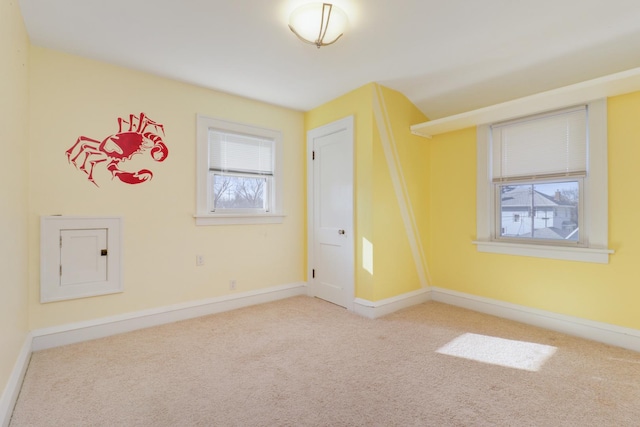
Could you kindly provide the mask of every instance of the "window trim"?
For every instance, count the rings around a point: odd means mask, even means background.
[[[587,176],[584,180],[583,215],[581,227],[586,236],[584,247],[562,246],[539,243],[506,242],[496,240],[495,223],[496,206],[494,193],[495,187],[490,179],[491,163],[490,140],[490,124],[484,124],[477,127],[477,230],[476,240],[472,242],[477,245],[477,251],[483,252],[576,261],[600,263],[609,263],[609,257],[614,251],[608,248],[608,200],[607,143],[607,103],[605,98],[588,103],[588,114],[589,134]]]
[[[196,155],[196,213],[194,217],[197,225],[267,224],[282,223],[285,216],[282,211],[283,183],[282,175],[283,153],[283,140],[282,133],[276,130],[209,117],[197,114]],[[272,210],[268,212],[257,211],[247,212],[235,212],[225,211],[221,213],[208,212],[209,162],[209,149],[208,132],[212,128],[228,132],[232,132],[272,139],[274,143],[274,169],[272,189],[274,193],[270,203]]]

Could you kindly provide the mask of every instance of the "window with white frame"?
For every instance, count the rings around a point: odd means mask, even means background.
[[[601,100],[588,104],[478,127],[478,238],[476,242],[479,251],[592,262],[608,262],[607,235],[607,179],[606,100]]]
[[[196,223],[200,225],[264,223],[282,222],[281,205],[281,180],[280,176],[282,141],[281,132],[202,116],[198,116],[197,123],[198,131],[197,188],[198,200]]]

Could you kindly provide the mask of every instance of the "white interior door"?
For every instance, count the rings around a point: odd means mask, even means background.
[[[353,309],[355,279],[354,274],[353,178],[353,117],[348,117],[308,132],[308,147],[310,162],[308,171],[309,193],[309,290],[312,295],[349,309]]]

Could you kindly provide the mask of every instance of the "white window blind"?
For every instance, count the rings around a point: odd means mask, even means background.
[[[230,172],[261,175],[273,176],[274,172],[274,141],[268,139],[245,135],[225,132],[213,129],[209,129],[209,170],[219,172]]]
[[[524,119],[491,125],[492,151],[492,182],[498,182],[574,176],[586,176],[588,144],[587,139],[587,106],[573,108]]]

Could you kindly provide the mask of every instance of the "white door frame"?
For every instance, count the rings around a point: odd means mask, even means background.
[[[315,280],[313,276],[313,272],[315,260],[314,201],[315,201],[314,188],[313,142],[312,133],[321,133],[325,135],[331,134],[346,129],[351,137],[349,138],[351,156],[353,196],[351,202],[351,224],[346,225],[345,229],[350,230],[351,237],[349,242],[352,261],[350,271],[349,271],[351,286],[347,287],[347,304],[346,308],[350,311],[354,311],[355,289],[355,223],[354,219],[355,211],[355,152],[354,129],[354,116],[352,115],[323,126],[312,129],[307,132],[307,241],[308,247],[307,272],[308,296],[315,296]]]

